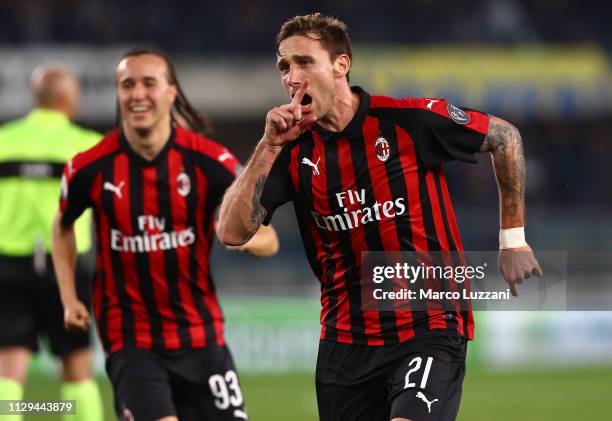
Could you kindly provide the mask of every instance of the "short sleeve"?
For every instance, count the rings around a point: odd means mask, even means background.
[[[215,205],[219,205],[226,191],[243,169],[241,162],[227,149],[224,147],[220,154],[216,157],[216,161],[220,164],[217,168],[219,168],[211,175],[214,177],[216,196],[214,201]]]
[[[61,225],[65,226],[71,226],[91,204],[90,194],[93,177],[85,170],[75,171],[73,167],[73,160],[71,160],[65,165],[61,180],[60,204],[59,207],[62,213]]]
[[[424,115],[425,123],[424,131],[416,143],[417,153],[421,160],[428,168],[447,161],[456,160],[475,163],[474,153],[478,152],[485,139],[488,129],[489,116],[478,111],[454,106],[445,100],[428,100],[434,102]]]
[[[267,214],[263,222],[264,226],[269,224],[276,209],[286,203],[292,200],[292,194],[289,169],[291,147],[285,147],[273,165],[265,183],[260,202],[267,212]]]

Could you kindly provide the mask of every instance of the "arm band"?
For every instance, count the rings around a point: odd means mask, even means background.
[[[500,249],[504,249],[517,248],[527,246],[525,239],[524,227],[515,227],[517,228],[505,229],[501,229],[499,236]]]

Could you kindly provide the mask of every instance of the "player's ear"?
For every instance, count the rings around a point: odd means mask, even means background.
[[[178,88],[176,84],[170,84],[169,87],[169,93],[171,102],[174,103],[175,100],[178,92]]]
[[[349,71],[351,66],[351,60],[347,54],[340,54],[334,61],[333,65],[334,69],[334,76],[337,78],[345,78]]]

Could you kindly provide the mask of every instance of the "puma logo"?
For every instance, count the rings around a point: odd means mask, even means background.
[[[418,393],[417,391],[416,397],[424,401],[427,405],[428,409],[428,413],[431,413],[431,405],[437,401],[438,401],[438,399],[434,399],[431,401],[430,402],[420,390]]]
[[[316,163],[314,163],[307,158],[305,156],[300,163],[305,164],[312,167],[313,169],[313,175],[319,175],[320,173],[318,168],[318,164],[320,160],[320,156],[317,160]]]
[[[222,153],[218,158],[218,159],[220,162],[224,162],[227,159],[232,158],[232,154],[226,151],[227,152]]]
[[[248,416],[247,416],[246,412],[239,409],[235,409],[233,413],[234,418],[238,418],[246,420],[248,420]]]
[[[124,184],[124,181],[122,181],[116,186],[109,182],[104,182],[103,187],[104,190],[107,190],[112,192],[120,199],[122,199],[122,192],[121,190]]]
[[[439,100],[433,99],[428,99],[426,100],[430,102],[427,104],[427,108],[431,110],[434,103],[439,102]]]

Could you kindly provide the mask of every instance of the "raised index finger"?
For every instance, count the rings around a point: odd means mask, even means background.
[[[309,85],[309,79],[304,79],[300,87],[295,94],[290,104],[290,109],[292,110],[299,106]]]

